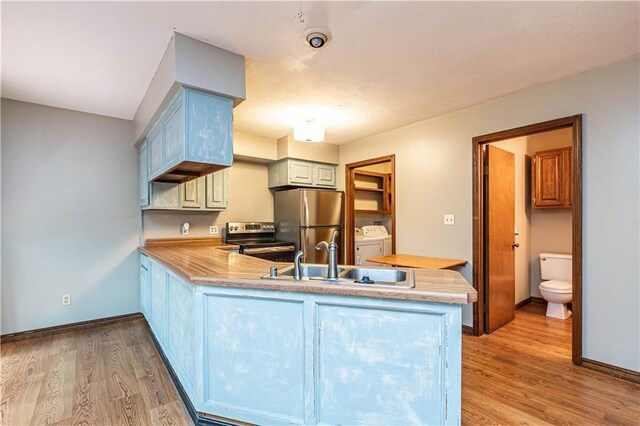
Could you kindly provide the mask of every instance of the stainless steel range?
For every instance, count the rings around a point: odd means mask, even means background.
[[[274,222],[230,222],[226,224],[225,243],[230,244],[239,245],[239,253],[272,261],[279,262],[292,262],[294,257],[296,248],[294,242],[282,241],[276,240],[276,228]]]

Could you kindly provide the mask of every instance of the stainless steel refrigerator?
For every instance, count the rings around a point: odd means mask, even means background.
[[[283,241],[290,241],[296,243],[296,249],[305,251],[303,261],[307,263],[327,263],[328,255],[326,251],[318,251],[315,247],[318,242],[323,241],[330,242],[334,230],[338,232],[338,237],[336,241],[338,245],[338,260],[340,264],[344,264],[344,193],[340,191],[312,189],[293,189],[274,193],[275,209],[274,213],[277,232],[276,239]]]

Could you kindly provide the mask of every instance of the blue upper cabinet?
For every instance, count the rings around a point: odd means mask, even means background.
[[[182,183],[231,166],[233,158],[232,123],[233,100],[182,87],[177,93],[166,108],[162,112],[147,136],[149,154],[148,181],[168,183]]]
[[[145,207],[149,205],[149,184],[147,179],[148,171],[148,148],[147,141],[146,138],[140,146],[139,153],[139,165],[140,169],[139,178],[139,201],[140,207]]]
[[[232,133],[232,100],[213,96],[200,92],[187,90],[188,107],[187,150],[188,157],[193,161],[199,161],[203,163],[220,164],[230,167],[233,158]]]

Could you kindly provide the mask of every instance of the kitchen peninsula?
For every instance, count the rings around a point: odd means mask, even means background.
[[[415,288],[378,288],[368,285],[286,281],[262,279],[273,265],[282,270],[290,265],[248,257],[213,245],[195,244],[156,244],[141,248],[141,308],[160,348],[202,423],[217,417],[260,424],[459,424],[461,411],[461,304],[475,302],[477,293],[459,273],[449,270],[415,270]]]

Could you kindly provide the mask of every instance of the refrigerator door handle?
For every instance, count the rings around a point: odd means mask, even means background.
[[[308,256],[307,249],[309,245],[307,229],[303,229],[299,232],[301,232],[301,250],[302,250],[304,254],[302,260],[304,262],[306,262]]]
[[[304,220],[303,226],[309,226],[309,215],[308,200],[306,192],[302,191],[303,201],[303,222]]]

